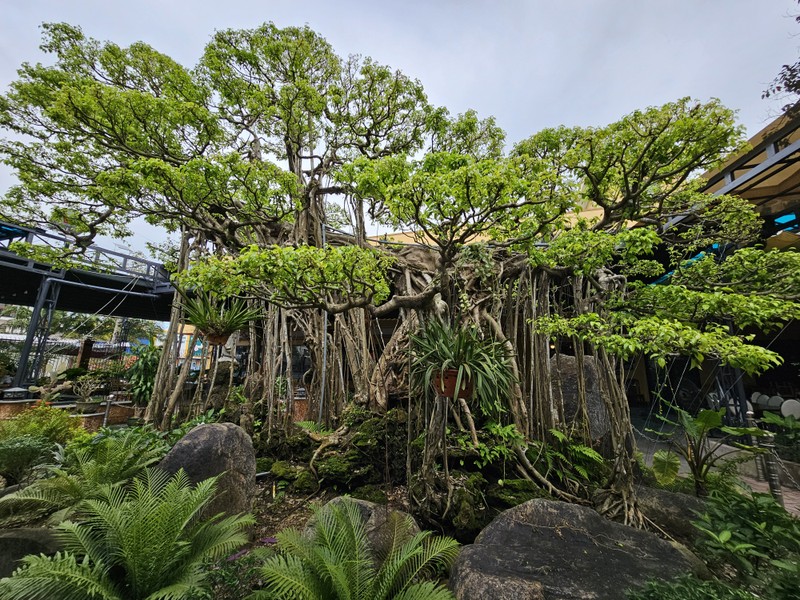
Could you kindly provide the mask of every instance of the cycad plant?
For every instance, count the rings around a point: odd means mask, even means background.
[[[61,464],[48,467],[48,476],[16,492],[0,498],[0,512],[27,512],[34,518],[49,514],[51,522],[61,522],[81,509],[84,502],[103,493],[104,486],[119,487],[162,458],[169,448],[164,441],[141,435],[135,430],[127,430],[120,434],[102,438],[60,453]],[[20,520],[18,513],[15,519]]]
[[[81,523],[65,522],[56,530],[65,550],[52,557],[42,555],[24,557],[22,566],[11,577],[0,580],[0,597],[9,600],[177,600],[203,589],[206,572],[203,567],[206,561],[225,557],[247,541],[243,530],[254,521],[251,517],[234,516],[225,518],[199,519],[200,512],[215,494],[216,479],[210,479],[193,486],[182,470],[172,478],[162,471],[149,469],[124,489],[105,486],[98,498],[86,501]]]
[[[281,599],[314,600],[451,600],[454,596],[443,586],[429,579],[449,567],[458,552],[458,543],[447,537],[433,537],[430,531],[413,534],[411,518],[394,514],[389,518],[386,537],[378,550],[370,547],[362,515],[354,501],[345,500],[316,510],[311,534],[291,529],[277,535],[280,553],[267,559],[262,570],[266,584],[264,589],[252,595],[249,600]]]
[[[226,300],[213,293],[200,290],[192,297],[185,296],[184,307],[187,322],[193,325],[204,334],[210,343],[223,345],[231,334],[243,328],[251,321],[259,317],[260,313],[257,309],[249,308],[243,299],[232,299]]]

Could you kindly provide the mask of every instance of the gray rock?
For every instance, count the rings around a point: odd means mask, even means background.
[[[691,523],[699,518],[697,514],[704,512],[706,506],[704,501],[690,495],[679,493],[675,493],[645,486],[641,486],[637,491],[638,505],[643,514],[659,527],[682,543],[689,544],[695,539],[698,531]]]
[[[204,511],[204,515],[209,516],[221,513],[231,515],[250,511],[256,491],[256,461],[252,440],[243,429],[232,423],[202,424],[193,429],[176,444],[158,466],[173,475],[182,467],[191,481],[196,483],[214,476],[220,476],[217,482],[217,494]]]
[[[331,500],[326,506],[335,505],[345,502],[351,502],[358,508],[364,523],[368,542],[373,554],[384,557],[389,551],[393,519],[411,519],[412,527],[409,533],[412,536],[421,531],[415,519],[404,512],[389,508],[385,505],[378,504],[371,502],[350,497],[338,497]],[[305,534],[311,535],[315,517],[312,517],[306,525]]]
[[[553,393],[556,401],[560,401],[563,393],[563,403],[567,422],[572,423],[581,418],[578,397],[578,372],[577,361],[574,356],[560,354],[551,359],[553,378],[560,380],[560,388],[557,381],[553,381]],[[586,393],[586,400],[590,434],[593,439],[598,439],[610,432],[610,420],[601,394],[595,357],[590,356],[584,356],[584,370]]]
[[[670,544],[650,533],[607,520],[589,508],[543,499],[535,499],[503,512],[480,533],[474,544],[463,548],[451,571],[450,586],[459,600],[495,599],[560,600],[624,600],[627,591],[655,578],[666,579],[692,570],[691,561]]]
[[[50,555],[61,549],[61,545],[56,538],[53,529],[35,528],[19,528],[17,529],[0,530],[0,578],[10,576],[16,568],[20,566],[18,561],[25,556],[32,554],[38,555],[43,554]]]

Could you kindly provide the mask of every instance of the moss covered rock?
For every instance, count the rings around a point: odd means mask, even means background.
[[[294,482],[297,478],[303,469],[301,467],[293,465],[287,461],[275,461],[271,466],[270,471],[273,476],[278,479],[290,482]]]
[[[270,456],[277,457],[281,459],[302,462],[309,462],[317,445],[308,435],[297,428],[294,428],[291,434],[287,435],[282,431],[274,431],[267,441],[265,434],[257,436],[256,450],[259,456]]]
[[[496,483],[489,486],[486,490],[486,500],[492,506],[501,509],[505,509],[513,507],[535,498],[550,498],[549,494],[531,481],[526,479],[501,479]]]
[[[270,472],[275,460],[270,457],[257,457],[256,462],[256,469],[257,473]]]
[[[379,479],[369,459],[360,452],[351,450],[344,453],[331,452],[316,461],[315,466],[319,477],[325,484],[345,487],[347,489],[366,483],[375,483]]]
[[[484,492],[487,482],[481,473],[459,473],[455,472],[453,476],[457,483],[452,499],[451,510],[453,515],[452,522],[457,538],[461,541],[472,541],[479,532],[489,523],[496,513],[489,510],[484,501]]]
[[[302,469],[297,475],[296,479],[294,481],[290,486],[293,491],[303,494],[310,494],[316,492],[319,488],[319,482],[312,472],[308,469]]]
[[[355,489],[351,492],[351,496],[357,499],[363,500],[377,504],[381,504],[384,505],[388,503],[388,499],[386,493],[379,486],[372,484],[361,486]]]

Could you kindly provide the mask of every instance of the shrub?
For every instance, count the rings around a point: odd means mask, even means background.
[[[46,437],[25,434],[0,441],[0,474],[12,483],[19,484],[27,480],[34,468],[47,460],[52,454],[53,445]]]
[[[134,403],[139,406],[146,406],[151,398],[162,350],[160,347],[156,347],[152,345],[138,347],[135,352],[136,359],[127,370],[126,374],[128,381],[128,387]]]
[[[779,600],[795,598],[800,579],[800,520],[793,517],[767,494],[746,495],[717,493],[712,495],[707,505],[707,510],[695,524],[702,534],[698,544],[703,555],[716,565],[727,565],[735,570],[739,580],[758,593],[767,593],[770,600]]]
[[[769,412],[765,412],[761,421],[776,428],[776,433],[774,441],[776,450],[780,457],[788,461],[800,462],[800,422],[793,416],[784,417],[778,414]]]
[[[209,566],[207,580],[207,589],[191,596],[189,600],[240,600],[247,597],[254,589],[260,588],[263,584],[261,569],[264,559],[268,556],[270,551],[265,547],[250,551],[241,551]]]
[[[201,520],[199,516],[215,493],[215,479],[206,480],[193,487],[183,471],[172,477],[158,470],[148,470],[128,488],[105,486],[95,499],[87,502],[81,523],[64,522],[57,531],[66,551],[50,557],[44,555],[24,557],[22,566],[11,577],[0,580],[0,597],[9,600],[29,600],[34,598],[126,600],[184,598],[206,586],[207,571],[203,568],[208,560],[226,556],[247,541],[243,530],[254,521],[249,517],[214,518]]]
[[[690,575],[685,575],[669,581],[651,581],[641,590],[634,591],[627,594],[628,600],[756,600],[756,596],[744,590],[735,589],[716,581],[701,581]]]
[[[46,438],[54,445],[59,444],[63,445],[76,438],[89,437],[81,426],[79,420],[71,418],[67,412],[58,408],[54,408],[43,403],[39,403],[9,420],[0,422],[0,440],[6,440],[17,436],[28,435]]]

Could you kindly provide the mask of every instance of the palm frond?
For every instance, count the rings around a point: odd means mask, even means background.
[[[439,570],[448,568],[458,555],[459,544],[450,537],[435,537],[428,531],[417,534],[399,548],[384,564],[378,577],[379,585],[375,598],[390,598],[399,593],[418,580],[434,574]]]

